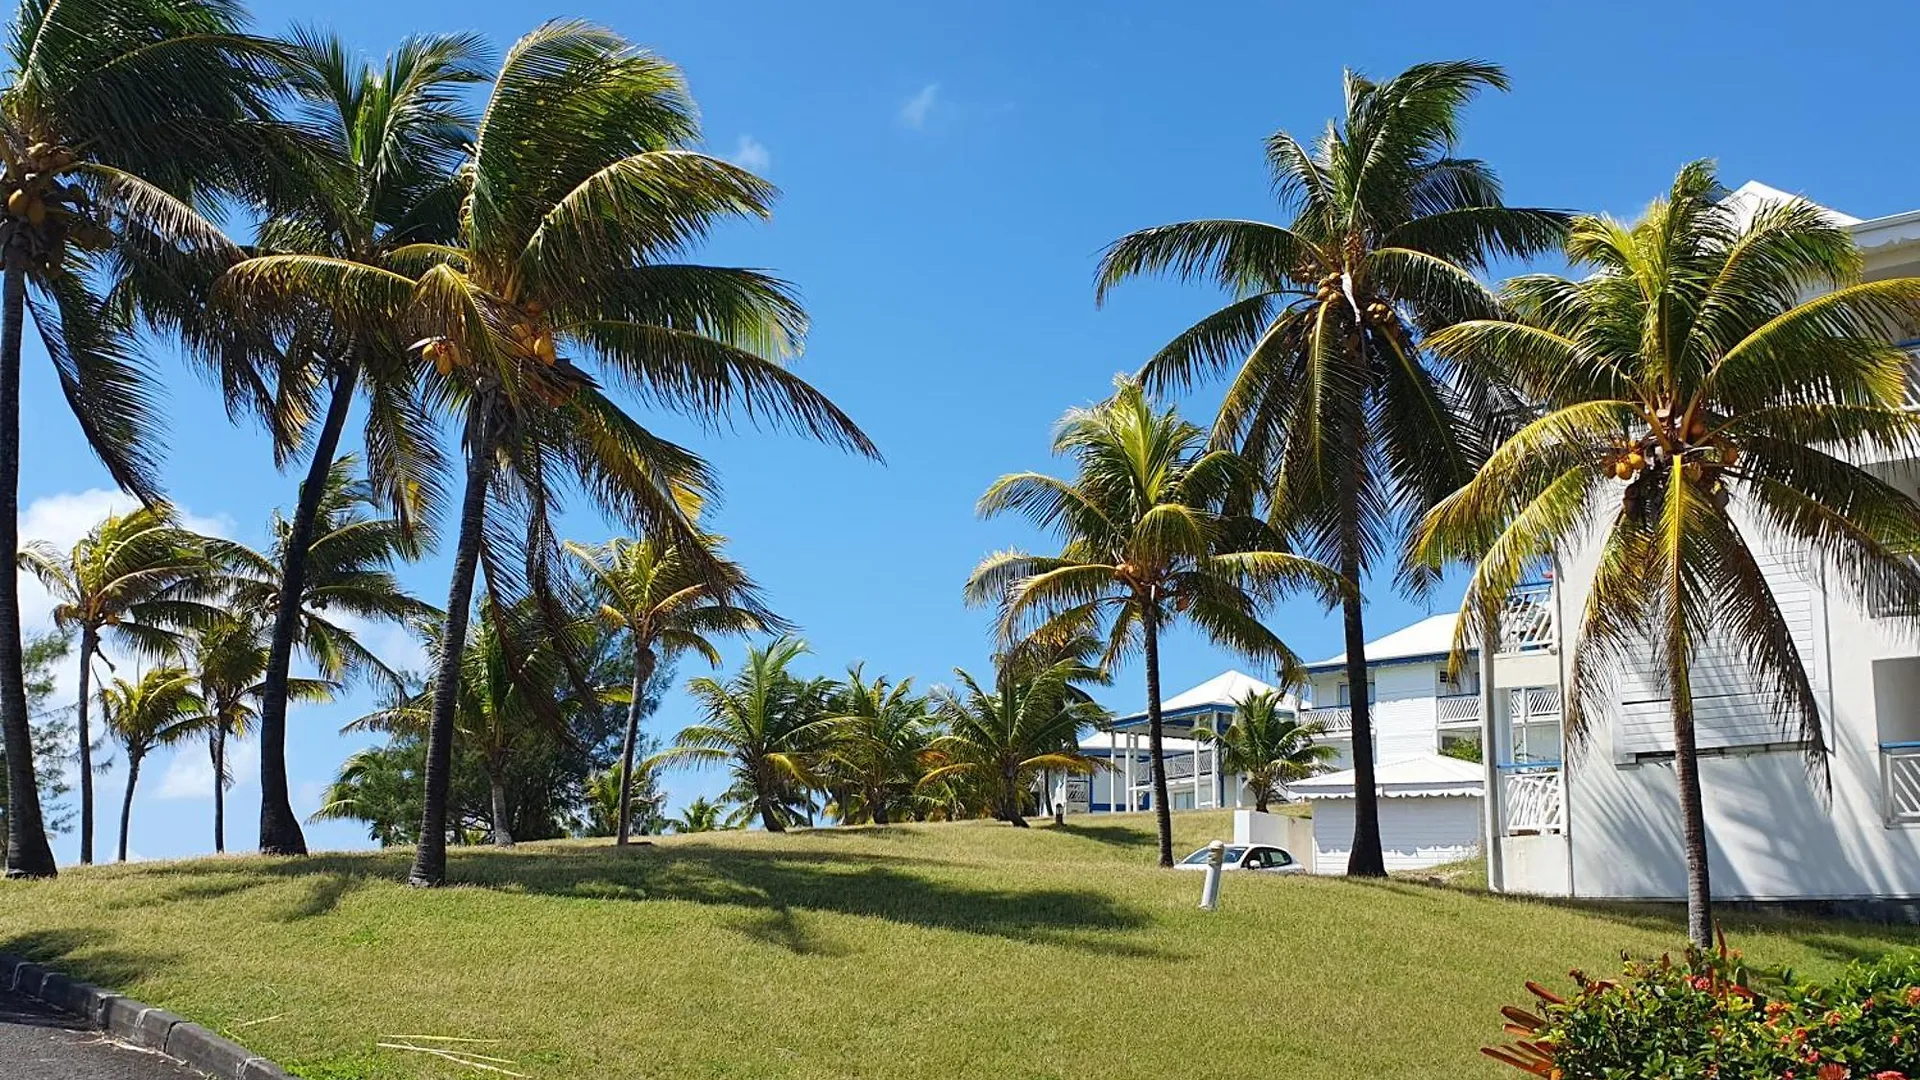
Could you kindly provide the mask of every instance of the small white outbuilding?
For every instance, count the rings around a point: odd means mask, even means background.
[[[1387,870],[1421,869],[1476,856],[1481,846],[1483,777],[1481,765],[1433,753],[1426,753],[1378,765],[1376,773],[1381,839]],[[1315,850],[1312,865],[1318,873],[1344,873],[1354,834],[1355,777],[1352,769],[1295,782],[1288,787],[1291,793],[1310,802]]]

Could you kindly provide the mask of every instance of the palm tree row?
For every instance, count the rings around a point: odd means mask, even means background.
[[[711,427],[743,414],[872,456],[875,449],[852,421],[782,364],[798,350],[807,320],[790,285],[766,273],[687,261],[706,232],[727,218],[767,218],[776,192],[746,170],[698,152],[696,112],[677,67],[594,25],[556,20],[518,40],[496,67],[473,37],[410,38],[382,63],[364,64],[337,40],[309,31],[280,42],[253,35],[230,0],[83,0],[18,8],[11,37],[14,80],[0,93],[3,289],[0,302],[0,520],[17,521],[19,341],[30,313],[87,439],[121,485],[157,506],[155,385],[132,344],[143,330],[175,339],[221,389],[231,415],[261,421],[280,465],[308,455],[298,500],[269,557],[249,562],[253,600],[272,613],[249,716],[232,711],[223,733],[256,721],[261,745],[261,850],[301,854],[306,845],[288,798],[284,751],[294,652],[303,648],[326,671],[388,671],[343,644],[312,612],[331,475],[354,403],[364,403],[365,491],[408,556],[432,540],[427,526],[452,511],[453,563],[430,702],[416,883],[443,881],[448,770],[476,580],[490,609],[523,611],[560,635],[562,554],[551,522],[569,488],[661,546],[677,588],[703,587],[713,605],[762,626],[758,600],[703,542],[689,509],[718,486],[696,454],[650,432],[611,393],[610,386]],[[22,684],[17,588],[0,584],[0,717],[10,775],[8,873],[53,874],[35,789]],[[650,664],[685,646],[679,629],[635,627],[632,648]],[[234,205],[253,216],[256,240],[245,248],[228,241],[209,214]],[[109,625],[91,610],[72,619],[91,644]],[[441,448],[441,426],[458,431],[458,454]],[[140,603],[202,603],[182,593]]]

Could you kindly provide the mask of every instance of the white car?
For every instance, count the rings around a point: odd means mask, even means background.
[[[1269,845],[1243,845],[1233,844],[1224,846],[1223,870],[1243,870],[1280,874],[1305,872],[1305,867],[1284,849]],[[1179,870],[1200,870],[1206,868],[1209,857],[1209,848],[1200,848],[1176,865]]]

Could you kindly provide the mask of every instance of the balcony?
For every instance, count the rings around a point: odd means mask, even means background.
[[[1352,712],[1349,706],[1334,706],[1300,710],[1299,716],[1302,723],[1318,725],[1327,735],[1342,735],[1350,733],[1352,728]]]
[[[1436,701],[1436,720],[1439,727],[1445,729],[1478,727],[1481,719],[1480,696],[1476,694],[1441,695]]]
[[[1500,613],[1499,636],[1500,640],[1499,655],[1523,654],[1544,651],[1555,647],[1557,639],[1553,605],[1553,587],[1550,581],[1519,586],[1510,593]]]
[[[1920,741],[1919,742],[1882,743],[1880,747],[1882,803],[1886,822],[1889,826],[1920,824]]]
[[[1565,827],[1564,790],[1558,765],[1526,763],[1501,766],[1502,799],[1507,835],[1533,835],[1563,832]]]

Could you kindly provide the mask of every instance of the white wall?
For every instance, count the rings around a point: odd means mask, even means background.
[[[1431,661],[1418,663],[1384,664],[1369,671],[1375,683],[1375,701],[1369,715],[1373,725],[1376,762],[1383,764],[1437,751],[1439,743],[1436,716],[1437,684],[1443,662]],[[1338,673],[1317,675],[1312,681],[1315,705],[1332,706],[1338,702],[1337,687],[1345,678]],[[1342,751],[1332,766],[1337,771],[1353,767],[1349,737],[1323,739]]]
[[[1381,838],[1387,870],[1421,869],[1472,857],[1480,850],[1482,800],[1477,796],[1412,797],[1379,799]],[[1314,873],[1344,874],[1350,853],[1354,827],[1354,801],[1350,799],[1313,800]]]
[[[1791,748],[1731,752],[1701,758],[1712,889],[1718,897],[1772,899],[1920,896],[1920,826],[1886,826],[1881,796],[1875,661],[1920,654],[1920,642],[1898,622],[1872,618],[1845,597],[1830,574],[1816,566],[1805,571],[1813,585],[1804,627],[1831,753],[1826,776],[1809,770],[1805,756]],[[1575,894],[1582,896],[1679,899],[1685,888],[1674,777],[1670,762],[1615,760],[1617,712],[1597,719],[1586,748],[1573,754],[1567,780]],[[1590,562],[1576,556],[1563,573],[1562,613],[1577,613],[1584,602]],[[1903,698],[1907,679],[1881,678],[1880,693]],[[1777,717],[1747,704],[1754,714],[1743,721],[1755,727],[1777,724]],[[1920,708],[1920,702],[1889,701],[1892,708]],[[1899,483],[1912,491],[1910,469]]]

